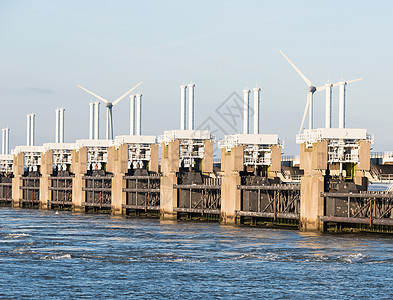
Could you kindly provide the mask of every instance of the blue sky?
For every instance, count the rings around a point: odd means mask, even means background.
[[[295,139],[306,101],[307,86],[278,52],[280,48],[316,86],[322,85],[328,80],[336,82],[343,78],[347,80],[363,77],[363,81],[354,83],[348,87],[347,102],[347,127],[366,128],[375,135],[374,151],[393,150],[391,109],[393,108],[391,90],[393,63],[393,22],[391,16],[393,4],[389,1],[154,1],[0,1],[0,99],[2,106],[0,113],[0,127],[10,126],[11,147],[26,143],[26,113],[36,112],[36,144],[54,141],[55,107],[65,106],[65,141],[69,142],[88,137],[89,103],[93,98],[75,86],[79,84],[108,99],[115,99],[141,80],[145,81],[139,90],[143,93],[143,134],[161,135],[166,130],[180,128],[180,83],[195,82],[196,127],[210,119],[220,129],[218,135],[235,131],[217,113],[217,109],[234,91],[242,96],[242,89],[247,85],[250,89],[257,83],[261,88],[262,133],[277,133],[285,142],[284,154],[297,154],[298,148]],[[129,100],[125,99],[113,108],[115,135],[129,134]],[[324,92],[314,96],[316,128],[324,125]],[[338,90],[334,90],[333,122],[337,125]],[[104,137],[105,113],[101,105],[101,137]]]

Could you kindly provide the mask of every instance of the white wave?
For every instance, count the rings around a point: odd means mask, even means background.
[[[9,234],[4,237],[4,239],[14,239],[23,237],[27,237],[31,235],[24,233],[20,233],[22,234]]]
[[[40,259],[45,260],[53,260],[66,259],[70,259],[72,258],[71,254],[65,254],[61,255],[48,255],[40,258]]]
[[[341,261],[349,263],[359,262],[362,261],[367,258],[367,256],[361,253],[356,253],[358,254],[353,254],[344,256],[340,256],[338,259]]]

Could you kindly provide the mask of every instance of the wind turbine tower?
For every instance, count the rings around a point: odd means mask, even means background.
[[[94,93],[79,85],[76,85],[80,88],[105,103],[106,108],[106,139],[109,140],[113,140],[114,136],[113,135],[113,123],[112,108],[117,104],[125,97],[140,85],[142,81],[135,86],[131,89],[118,98],[112,102],[111,102],[104,98]],[[96,111],[95,120],[97,120],[97,122],[95,122],[95,132],[97,133],[95,137],[98,139],[98,105],[96,105]]]

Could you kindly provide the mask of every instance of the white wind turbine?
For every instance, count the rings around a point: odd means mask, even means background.
[[[142,84],[142,81],[136,85],[131,89],[118,98],[112,102],[108,101],[107,99],[103,98],[79,85],[77,85],[77,86],[98,99],[104,102],[107,108],[106,125],[106,139],[113,139],[113,124],[112,111],[112,107],[114,106],[135,89],[141,84]]]
[[[307,112],[309,109],[309,129],[313,129],[313,95],[317,90],[317,92],[322,91],[326,89],[326,86],[322,86],[318,87],[313,86],[310,80],[303,74],[301,72],[289,59],[281,50],[279,50],[283,57],[287,60],[300,76],[306,83],[308,85],[308,89],[307,100],[306,105],[301,124],[299,131],[299,135],[300,134],[303,127]]]

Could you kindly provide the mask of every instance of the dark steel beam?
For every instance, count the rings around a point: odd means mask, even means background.
[[[135,189],[137,188],[123,188],[122,191],[125,192],[130,192],[147,193],[160,193],[160,189],[152,189],[148,188],[148,189],[141,188]]]
[[[220,214],[220,210],[204,209],[198,209],[186,208],[182,208],[174,207],[173,210],[177,212],[185,212],[207,214]]]
[[[160,210],[160,206],[149,206],[145,207],[144,205],[140,206],[141,205],[124,205],[123,203],[122,207],[124,208],[133,209],[146,210],[144,209],[151,210],[155,210],[159,211]]]
[[[242,211],[238,211],[237,210],[236,215],[241,216],[263,217],[264,218],[274,218],[276,214],[272,213],[262,212],[254,212]],[[292,219],[299,220],[300,218],[300,214],[288,213],[277,213],[276,216],[276,218],[283,219]]]
[[[285,185],[267,186],[259,186],[255,185],[251,186],[242,185],[238,185],[237,188],[241,190],[299,190],[300,192],[300,184],[295,184],[297,185]]]
[[[368,192],[356,193],[323,193],[322,191],[321,195],[322,197],[339,198],[349,198],[347,197],[354,198],[376,198],[393,199],[393,193],[372,193]]]
[[[177,189],[198,189],[202,190],[205,189],[209,189],[220,190],[221,188],[221,186],[219,185],[199,185],[195,184],[191,185],[179,185],[175,184],[173,187]]]

